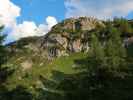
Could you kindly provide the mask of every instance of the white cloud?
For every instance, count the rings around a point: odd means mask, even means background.
[[[50,30],[52,27],[53,26],[56,24],[57,24],[57,20],[53,17],[52,16],[48,16],[46,19],[46,24],[41,24],[38,26],[32,21],[25,21],[21,24],[18,24],[13,27],[12,28],[12,32],[11,30],[8,36],[8,40],[9,39],[17,40],[24,37],[35,36],[40,36],[45,35],[49,30],[50,32]]]
[[[57,21],[56,18],[52,17],[53,16],[48,16],[46,19],[46,20],[48,27],[49,31],[56,23],[57,25]]]
[[[121,17],[122,16],[127,16],[129,12],[133,11],[133,0],[65,0],[65,6],[67,10],[66,13],[66,17],[82,16],[94,16],[101,19],[113,18],[115,16]]]
[[[50,31],[53,26],[57,24],[57,22],[56,18],[52,16],[48,16],[46,19],[45,23],[47,24],[41,24],[38,26],[37,33],[40,35],[44,35],[49,31]]]
[[[38,27],[37,32],[39,36],[44,35],[49,31],[48,26],[49,25],[44,24],[40,24]]]
[[[25,21],[21,24],[16,25],[10,34],[14,37],[15,41],[16,40],[23,37],[33,36],[36,35],[35,29],[36,31],[37,27],[35,23],[30,21]]]
[[[58,23],[57,22],[57,21],[55,17],[49,16],[47,17],[45,22],[44,23],[37,26],[35,22],[31,21],[25,21],[20,24],[17,24],[16,18],[22,15],[19,13],[21,12],[21,8],[18,6],[14,4],[9,0],[0,0],[0,25],[5,25],[5,30],[4,32],[9,35],[7,37],[7,42],[8,42],[12,41],[17,40],[23,37],[34,36],[38,36],[45,35],[52,27],[53,26]]]
[[[19,15],[20,17],[20,12],[21,8],[15,5],[9,0],[0,0],[0,23],[5,25],[8,26],[12,26],[16,23],[16,19]]]

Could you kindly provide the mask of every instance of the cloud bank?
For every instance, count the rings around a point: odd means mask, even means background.
[[[53,26],[56,24],[57,24],[57,20],[53,17],[52,16],[48,16],[46,19],[45,23],[44,21],[45,24],[41,24],[38,26],[34,23],[36,22],[30,21],[25,21],[21,24],[18,24],[14,26],[8,35],[8,39],[11,40],[17,40],[24,37],[35,36],[40,36],[45,35],[49,30],[50,32],[50,30],[52,27]]]
[[[116,16],[119,17],[123,16],[127,16],[132,10],[133,12],[133,0],[65,0],[65,6],[67,11],[66,12],[66,17],[84,16],[94,16],[100,19],[105,19],[112,18]]]
[[[46,34],[51,28],[53,26],[58,23],[57,22],[57,21],[55,17],[49,16],[47,17],[45,22],[44,23],[37,26],[35,22],[31,21],[25,21],[20,24],[18,24],[16,18],[17,20],[17,17],[21,16],[21,8],[18,6],[14,4],[9,0],[0,0],[0,25],[4,25],[5,27],[4,33],[7,34],[8,34],[7,39],[6,43],[7,42],[10,42],[16,40],[17,40],[23,37],[34,36],[40,36]]]
[[[0,0],[0,24],[3,24],[7,26],[14,26],[16,23],[16,19],[19,15],[20,17],[20,14],[21,8],[15,5],[11,2],[8,0]]]

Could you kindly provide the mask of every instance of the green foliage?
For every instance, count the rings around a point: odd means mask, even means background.
[[[29,92],[28,92],[26,88],[22,86],[18,86],[12,90],[8,90],[8,89],[4,87],[0,87],[0,89],[3,91],[0,91],[0,100],[33,100],[33,95]]]
[[[5,37],[6,36],[1,33],[4,27],[2,25],[0,28],[0,68],[1,66],[5,61],[6,59],[6,53],[5,46],[3,44]]]
[[[105,44],[103,46],[103,44],[99,39],[98,34],[94,34],[96,33],[91,34],[91,47],[90,51],[88,55],[88,60],[87,58],[88,63],[82,63],[87,69],[85,72],[68,75],[64,74],[65,73],[56,72],[56,74],[53,73],[54,78],[57,74],[57,77],[61,76],[64,78],[55,84],[53,82],[55,81],[50,81],[49,85],[51,82],[55,86],[50,88],[50,86],[47,87],[48,91],[44,90],[42,90],[46,93],[47,97],[47,100],[53,100],[50,98],[55,98],[59,100],[102,100],[106,99],[110,100],[114,99],[115,100],[120,100],[123,98],[127,99],[128,98],[132,99],[132,94],[133,90],[131,89],[130,89],[131,93],[127,93],[127,91],[124,86],[128,83],[128,88],[132,88],[131,82],[132,84],[133,80],[128,77],[129,73],[126,72],[125,68],[123,72],[123,68],[128,67],[125,62],[126,58],[126,51],[122,44],[122,40],[120,36],[121,34],[117,29],[110,24],[107,25],[108,29],[104,29],[100,31],[102,31],[106,34],[107,32],[107,35],[105,35],[106,40],[104,40]],[[65,59],[62,59],[58,62],[60,62],[63,67],[63,60]],[[122,78],[126,76],[123,74],[126,74],[128,78]],[[84,68],[82,66],[80,70]],[[80,62],[79,60],[78,63]]]
[[[117,68],[122,66],[120,65],[122,65],[124,60],[126,56],[126,50],[123,46],[122,41],[120,37],[121,33],[115,28],[111,26],[108,28],[110,33],[108,34],[110,34],[109,39],[106,44],[105,51],[106,49],[105,53],[106,51],[108,66],[110,66],[112,68]]]
[[[15,71],[13,70],[12,69],[7,67],[8,66],[3,66],[5,63],[6,65],[7,59],[8,54],[7,56],[8,53],[6,49],[6,46],[3,44],[5,37],[6,36],[1,33],[4,27],[2,25],[0,28],[0,100],[8,100],[11,98],[4,96],[7,94],[8,95],[11,93],[8,94],[8,90],[6,88],[5,84],[10,75],[13,75],[11,74]]]
[[[55,91],[49,96],[57,97],[61,97],[64,99],[57,99],[62,100],[106,100],[104,99],[113,100],[111,99],[117,100],[121,100],[124,98],[125,100],[132,99],[132,94],[133,92],[131,83],[133,83],[132,76],[132,71],[128,68],[128,64],[126,62],[126,50],[123,46],[121,36],[121,32],[116,29],[116,28],[111,25],[113,24],[108,24],[108,29],[103,30],[103,33],[107,33],[106,38],[104,46],[101,42],[98,37],[98,35],[93,33],[91,36],[91,47],[90,51],[88,55],[88,63],[86,64],[87,70],[88,68],[87,72],[80,73],[77,75],[71,74],[73,75],[64,75],[64,80],[59,81],[59,84],[55,84],[56,88],[52,88],[61,92],[63,93],[57,95]],[[128,93],[128,88],[132,92]]]
[[[92,37],[91,45],[91,51],[90,51],[92,54],[94,58],[95,56],[96,60],[102,60],[104,56],[104,53],[103,48],[100,42],[95,34],[92,34],[92,35],[91,39]]]
[[[89,71],[93,73],[94,72],[98,69],[102,68],[104,64],[105,58],[104,50],[99,40],[95,34],[93,33],[91,37],[91,48],[89,53],[88,62],[88,63],[91,65],[87,67],[89,67]]]
[[[80,52],[80,53],[71,54],[68,56],[56,58],[51,61],[48,60],[44,57],[38,53],[26,48],[24,49],[22,48],[30,42],[34,44],[37,38],[26,38],[22,39],[16,43],[16,48],[21,50],[23,52],[17,52],[8,60],[7,64],[14,68],[15,70],[13,74],[8,73],[7,76],[11,75],[7,82],[6,87],[0,88],[0,100],[59,100],[132,100],[133,90],[133,75],[132,68],[133,64],[132,51],[132,46],[128,47],[128,51],[124,48],[123,43],[123,34],[132,34],[132,31],[130,25],[127,20],[123,19],[116,19],[112,21],[105,22],[105,27],[96,26],[98,27],[94,30],[88,31],[85,32],[86,36],[86,41],[90,43],[90,49],[88,54]],[[80,38],[82,34],[85,33],[81,30],[62,30],[62,26],[66,22],[64,22],[59,25],[53,27],[51,34],[62,34],[62,32],[68,33],[72,39]],[[27,61],[31,61],[32,67],[28,69],[24,70],[22,64]],[[2,44],[4,37],[0,35],[1,39],[0,38],[1,43],[0,44],[2,48],[6,48]],[[67,20],[68,23],[71,20]],[[3,49],[0,53],[4,51]],[[3,60],[2,63],[3,65]]]
[[[25,45],[27,45],[31,43],[36,43],[36,42],[39,37],[35,36],[34,37],[22,38],[19,40],[10,44],[7,44],[17,49],[18,48],[19,49],[23,49]]]
[[[116,26],[118,30],[121,31],[122,34],[126,36],[127,35],[132,36],[133,34],[133,27],[129,24],[128,20],[121,18],[114,18],[114,23],[113,21],[115,28]]]

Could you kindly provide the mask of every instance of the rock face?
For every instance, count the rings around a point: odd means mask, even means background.
[[[94,18],[82,17],[78,18],[73,18],[67,19],[59,23],[53,27],[52,27],[51,31],[46,34],[45,36],[37,37],[30,37],[21,39],[13,43],[9,44],[8,49],[11,54],[16,53],[16,52],[25,54],[24,51],[34,55],[42,56],[41,57],[50,59],[54,57],[67,56],[71,53],[76,52],[88,52],[90,47],[90,34],[94,32],[95,29],[98,29],[102,27],[106,27],[103,22]],[[133,37],[128,37],[124,39],[124,45],[129,46],[127,45],[133,44]],[[129,21],[130,24],[133,25],[133,20]],[[25,65],[25,62],[24,64],[21,65]]]
[[[104,26],[104,24],[100,21],[96,19],[92,18],[83,17],[76,19],[73,18],[65,20],[62,22],[54,26],[50,32],[45,36],[43,42],[42,41],[41,47],[48,52],[47,56],[53,57],[57,57],[62,56],[69,55],[69,53],[74,52],[80,52],[82,51],[87,52],[89,49],[89,43],[88,39],[89,35],[89,31],[93,30],[94,29],[99,26],[105,27]]]
[[[79,18],[73,18],[67,19],[60,23],[56,25],[52,28],[52,32],[54,30],[58,30],[59,28],[60,31],[65,30],[72,30],[74,31],[77,30],[75,31],[80,30],[84,30],[82,31],[88,30],[86,31],[94,29],[98,26],[103,26],[105,25],[101,22],[103,21],[100,21],[92,17],[81,17]]]
[[[71,46],[71,50],[74,52],[80,52],[82,49],[82,44],[80,39],[77,39],[71,42],[73,43],[69,46]]]
[[[102,21],[96,20],[98,19],[83,17],[79,17],[81,18],[73,18],[67,19],[59,23],[53,27],[49,33],[47,33],[47,35],[40,37],[32,37],[24,38],[11,44],[10,43],[11,50],[9,47],[9,49],[12,53],[15,52],[23,52],[25,49],[29,51],[27,52],[32,52],[32,53],[37,55],[41,55],[41,57],[45,57],[49,59],[50,59],[54,57],[66,56],[73,52],[79,52],[83,51],[84,52],[88,52],[90,46],[89,45],[89,39],[90,31],[100,26],[103,27],[104,27],[104,23],[103,25]]]

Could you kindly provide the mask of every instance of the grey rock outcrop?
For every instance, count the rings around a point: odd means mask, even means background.
[[[48,56],[53,57],[57,57],[67,55],[72,52],[79,52],[83,51],[84,52],[88,52],[89,48],[89,41],[87,39],[90,29],[91,30],[97,27],[98,25],[104,27],[104,24],[100,21],[96,19],[92,18],[82,17],[80,18],[76,18],[78,19],[72,18],[68,19],[63,21],[63,22],[58,24],[54,26],[50,32],[46,35],[42,43],[42,47],[48,52]],[[87,41],[82,41],[85,40]]]
[[[9,46],[12,47],[11,51],[14,52],[19,52],[24,51],[21,49],[28,49],[28,51],[30,51],[40,55],[43,57],[50,58],[55,57],[64,56],[68,55],[73,52],[79,52],[83,51],[84,52],[88,52],[89,48],[89,41],[88,39],[89,35],[89,31],[93,30],[94,29],[99,26],[105,27],[104,26],[104,24],[100,21],[94,18],[81,17],[79,18],[73,18],[67,19],[59,23],[52,28],[50,32],[48,32],[45,36],[37,37],[30,37],[22,39],[13,43],[14,44]],[[23,47],[24,48],[19,48],[19,46]]]

